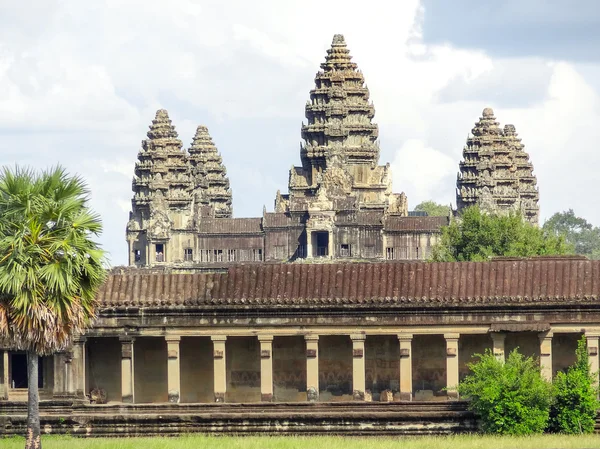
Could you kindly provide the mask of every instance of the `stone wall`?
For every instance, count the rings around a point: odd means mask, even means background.
[[[352,400],[352,373],[353,369],[352,352],[352,343],[350,337],[346,335],[334,335],[332,336],[321,336],[319,340],[319,378],[320,400],[325,402],[332,401],[341,401]]]
[[[214,401],[214,376],[213,353],[213,345],[209,337],[182,337],[180,344],[180,357],[181,391],[180,402],[185,403],[200,403],[198,402],[210,403]]]
[[[459,379],[462,380],[471,372],[467,365],[472,362],[476,362],[480,359],[474,355],[477,354],[484,354],[487,349],[492,349],[492,340],[488,334],[474,334],[470,335],[461,335],[459,339]]]
[[[399,359],[400,361],[398,338],[394,335],[387,335],[383,336],[370,336],[365,339],[365,389],[371,392],[373,401],[380,401],[380,391],[391,390],[393,394],[399,392]]]
[[[431,400],[438,397],[445,397],[446,377],[446,342],[443,335],[415,335],[412,342],[413,348],[412,366],[413,390],[415,400]]]
[[[553,375],[560,371],[564,371],[575,362],[577,345],[583,334],[581,333],[559,334],[558,333],[553,335],[552,344],[552,367]]]
[[[226,342],[227,389],[226,398],[227,402],[257,402],[261,400],[260,379],[260,346],[257,337],[229,337]]]
[[[95,388],[102,389],[106,392],[108,402],[120,402],[122,398],[121,393],[121,344],[118,338],[108,338],[88,338],[86,342],[87,352],[86,383],[88,387],[86,393]]]
[[[134,346],[134,373],[135,378],[134,383],[134,395],[136,403],[167,402],[168,398],[167,379],[167,348],[166,341],[161,337],[145,337],[136,339]]]
[[[274,401],[281,402],[301,402],[306,401],[306,390],[307,386],[306,373],[305,342],[303,336],[292,337],[275,337],[273,341],[273,375]]]

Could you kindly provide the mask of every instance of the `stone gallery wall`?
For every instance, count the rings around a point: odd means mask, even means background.
[[[136,339],[134,345],[134,374],[135,378],[134,385],[134,397],[136,403],[167,402],[168,398],[167,383],[167,347],[165,339],[161,337],[145,337]]]
[[[261,398],[260,381],[260,346],[256,337],[229,337],[226,342],[227,389],[226,396],[227,402],[259,402]]]
[[[352,374],[353,370],[352,361],[352,343],[349,336],[321,336],[319,340],[319,383],[320,395],[319,397],[321,401],[339,401],[352,400]]]
[[[305,341],[303,336],[292,337],[275,337],[273,341],[273,374],[274,400],[278,402],[301,402],[306,401],[306,374]]]
[[[213,344],[209,337],[182,337],[180,345],[180,351],[181,395],[180,402],[185,403],[195,403],[200,402],[209,403],[214,401],[214,383]]]
[[[96,388],[105,390],[107,396],[106,400],[110,402],[116,401],[120,402],[122,398],[121,391],[121,344],[118,338],[90,338],[86,341],[87,349],[86,383],[89,391]]]

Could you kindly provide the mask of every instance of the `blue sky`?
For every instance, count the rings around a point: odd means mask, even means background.
[[[289,167],[299,163],[300,128],[314,76],[335,33],[343,33],[371,91],[380,130],[381,163],[392,163],[394,191],[407,193],[410,207],[430,198],[443,203],[454,202],[455,178],[465,138],[485,106],[493,107],[501,124],[514,124],[532,158],[538,178],[543,219],[568,208],[600,226],[600,210],[597,206],[600,128],[600,9],[594,1],[579,1],[575,9],[570,2],[533,0],[496,2],[428,0],[384,1],[279,1],[101,0],[92,3],[69,0],[0,2],[0,164],[25,164],[40,168],[59,163],[89,179],[93,206],[103,217],[105,227],[102,242],[115,265],[126,262],[124,231],[130,205],[133,167],[140,144],[157,108],[167,108],[185,145],[189,147],[196,125],[205,123],[223,156],[233,188],[235,216],[260,216],[264,204],[271,210],[276,190],[286,191]]]

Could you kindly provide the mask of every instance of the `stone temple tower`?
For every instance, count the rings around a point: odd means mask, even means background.
[[[517,135],[514,125],[507,125],[502,129],[497,121],[491,108],[485,108],[481,118],[475,125],[463,150],[463,159],[460,163],[457,181],[457,207],[459,211],[474,204],[486,211],[497,213],[520,212],[526,220],[534,224],[538,224],[539,214],[537,180],[533,173],[533,166],[529,160],[529,155],[524,151],[524,147]]]
[[[199,126],[188,153],[182,149],[182,144],[166,110],[162,109],[157,112],[139,152],[132,184],[133,192],[132,207],[126,233],[129,247],[129,265],[149,265],[182,261],[192,261],[195,242],[195,232],[203,219],[230,218],[232,213],[232,195],[222,160],[205,126]]]
[[[209,206],[212,211],[215,218],[231,218],[232,214],[232,194],[226,169],[222,162],[222,158],[213,142],[206,126],[200,125],[197,128],[192,144],[189,149],[189,162],[195,189],[194,193],[197,203],[204,205]]]
[[[372,121],[376,111],[369,99],[369,91],[364,81],[364,76],[352,59],[344,38],[340,33],[334,36],[320,71],[315,75],[315,88],[310,91],[310,98],[305,107],[307,123],[302,125],[301,134],[304,141],[301,146],[300,156],[302,165],[291,169],[289,183],[289,195],[278,195],[276,202],[276,211],[283,212],[290,210],[304,210],[318,203],[321,210],[328,202],[343,203],[352,208],[354,204],[364,209],[374,209],[405,215],[407,210],[405,194],[392,194],[389,165],[379,166],[378,126]]]

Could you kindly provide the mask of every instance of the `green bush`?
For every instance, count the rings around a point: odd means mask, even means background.
[[[569,434],[590,433],[594,431],[596,414],[600,404],[597,398],[598,394],[598,389],[595,383],[598,373],[591,373],[585,335],[579,340],[576,355],[576,362],[565,373],[559,372],[555,378],[553,385],[553,394],[554,398],[550,412],[549,430]]]
[[[525,435],[543,432],[547,426],[551,401],[552,385],[542,378],[538,362],[532,358],[526,358],[515,350],[511,352],[505,362],[497,359],[489,349],[485,354],[475,354],[480,360],[468,365],[472,372],[459,384],[458,389],[461,396],[470,398],[469,407],[480,420],[482,430],[487,433],[518,435]]]

